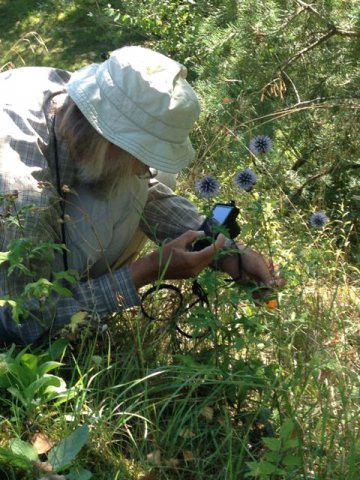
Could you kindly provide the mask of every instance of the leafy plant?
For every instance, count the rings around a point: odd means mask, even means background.
[[[73,432],[48,452],[47,462],[42,462],[36,450],[33,445],[18,438],[11,440],[9,449],[0,448],[0,461],[5,461],[10,466],[26,471],[30,473],[36,470],[39,474],[50,471],[54,473],[61,473],[66,472],[64,478],[70,480],[88,480],[92,478],[92,473],[78,465],[73,465],[78,454],[88,440],[89,433],[89,429],[87,425],[82,425],[74,430]],[[51,477],[45,476],[41,478],[49,478]]]
[[[62,356],[68,342],[60,339],[53,343],[48,352],[40,354],[28,353],[28,347],[16,354],[15,345],[4,353],[0,353],[0,389],[6,390],[11,396],[11,409],[18,411],[19,406],[27,416],[32,417],[37,414],[44,405],[51,402],[57,406],[70,400],[76,395],[77,391],[76,386],[68,389],[64,380],[62,377],[48,373],[60,367],[63,363],[53,360],[55,352],[57,356]]]
[[[295,424],[292,419],[288,419],[280,426],[279,438],[271,437],[263,437],[262,440],[266,449],[266,453],[263,453],[260,461],[248,462],[249,472],[244,476],[247,478],[257,478],[262,480],[272,478],[275,476],[281,476],[287,478],[295,478],[300,473],[298,468],[302,462],[301,455],[297,452],[300,444],[299,440],[294,436],[295,428]]]

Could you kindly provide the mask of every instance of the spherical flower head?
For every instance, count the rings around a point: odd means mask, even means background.
[[[220,188],[220,184],[218,180],[213,176],[212,175],[208,175],[203,177],[196,181],[195,188],[196,193],[197,193],[200,198],[211,198],[215,196],[219,192]]]
[[[249,147],[249,148],[251,152],[255,155],[261,155],[266,154],[270,152],[273,146],[272,141],[269,136],[263,135],[259,135],[250,140]]]
[[[234,179],[234,183],[240,188],[248,192],[252,190],[253,186],[256,184],[257,178],[256,174],[250,169],[246,169],[236,173]]]
[[[325,213],[323,212],[316,212],[312,214],[310,218],[310,223],[312,227],[317,228],[322,228],[328,223],[329,219]]]

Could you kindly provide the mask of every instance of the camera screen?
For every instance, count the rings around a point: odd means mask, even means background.
[[[224,224],[224,223],[232,209],[232,207],[225,205],[216,205],[213,210],[212,212],[212,216],[220,225]]]

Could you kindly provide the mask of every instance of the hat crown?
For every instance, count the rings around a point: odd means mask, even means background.
[[[195,154],[189,139],[189,132],[200,113],[200,107],[198,99],[192,88],[186,80],[187,70],[183,65],[159,53],[143,47],[131,46],[115,50],[107,60],[100,64],[94,64],[79,70],[73,73],[67,87],[68,93],[94,128],[108,140],[126,150],[144,163],[159,170],[171,173],[176,173],[194,159]]]
[[[168,132],[172,139],[177,138],[182,141],[186,138],[193,124],[198,118],[200,111],[199,102],[193,90],[186,80],[187,70],[185,66],[157,52],[141,47],[133,46],[116,50],[103,64],[97,73],[101,83],[101,75],[106,79],[106,83],[102,85],[103,91],[109,102],[116,104],[122,103],[122,113],[129,118],[133,118],[136,124],[140,121],[133,114],[135,110],[125,106],[120,99],[124,96],[145,115],[152,124],[145,125],[142,121],[138,126],[146,129],[155,127],[156,135],[167,140],[168,136],[165,131],[161,132],[161,124],[157,130],[153,122],[157,120],[162,124],[184,131]]]

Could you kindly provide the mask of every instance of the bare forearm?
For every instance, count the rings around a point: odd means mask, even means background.
[[[158,272],[159,266],[156,252],[152,252],[152,253],[134,262],[129,266],[129,270],[132,276],[136,289],[138,289],[146,285],[155,281],[158,277]]]
[[[187,231],[176,239],[162,246],[157,250],[133,263],[129,267],[130,274],[137,289],[160,278],[169,279],[184,279],[197,276],[203,269],[210,265],[214,258],[216,251],[222,248],[224,244],[225,238],[221,233],[214,243],[207,247],[199,251],[191,251],[190,247],[195,240],[204,235],[204,232],[194,231]]]

